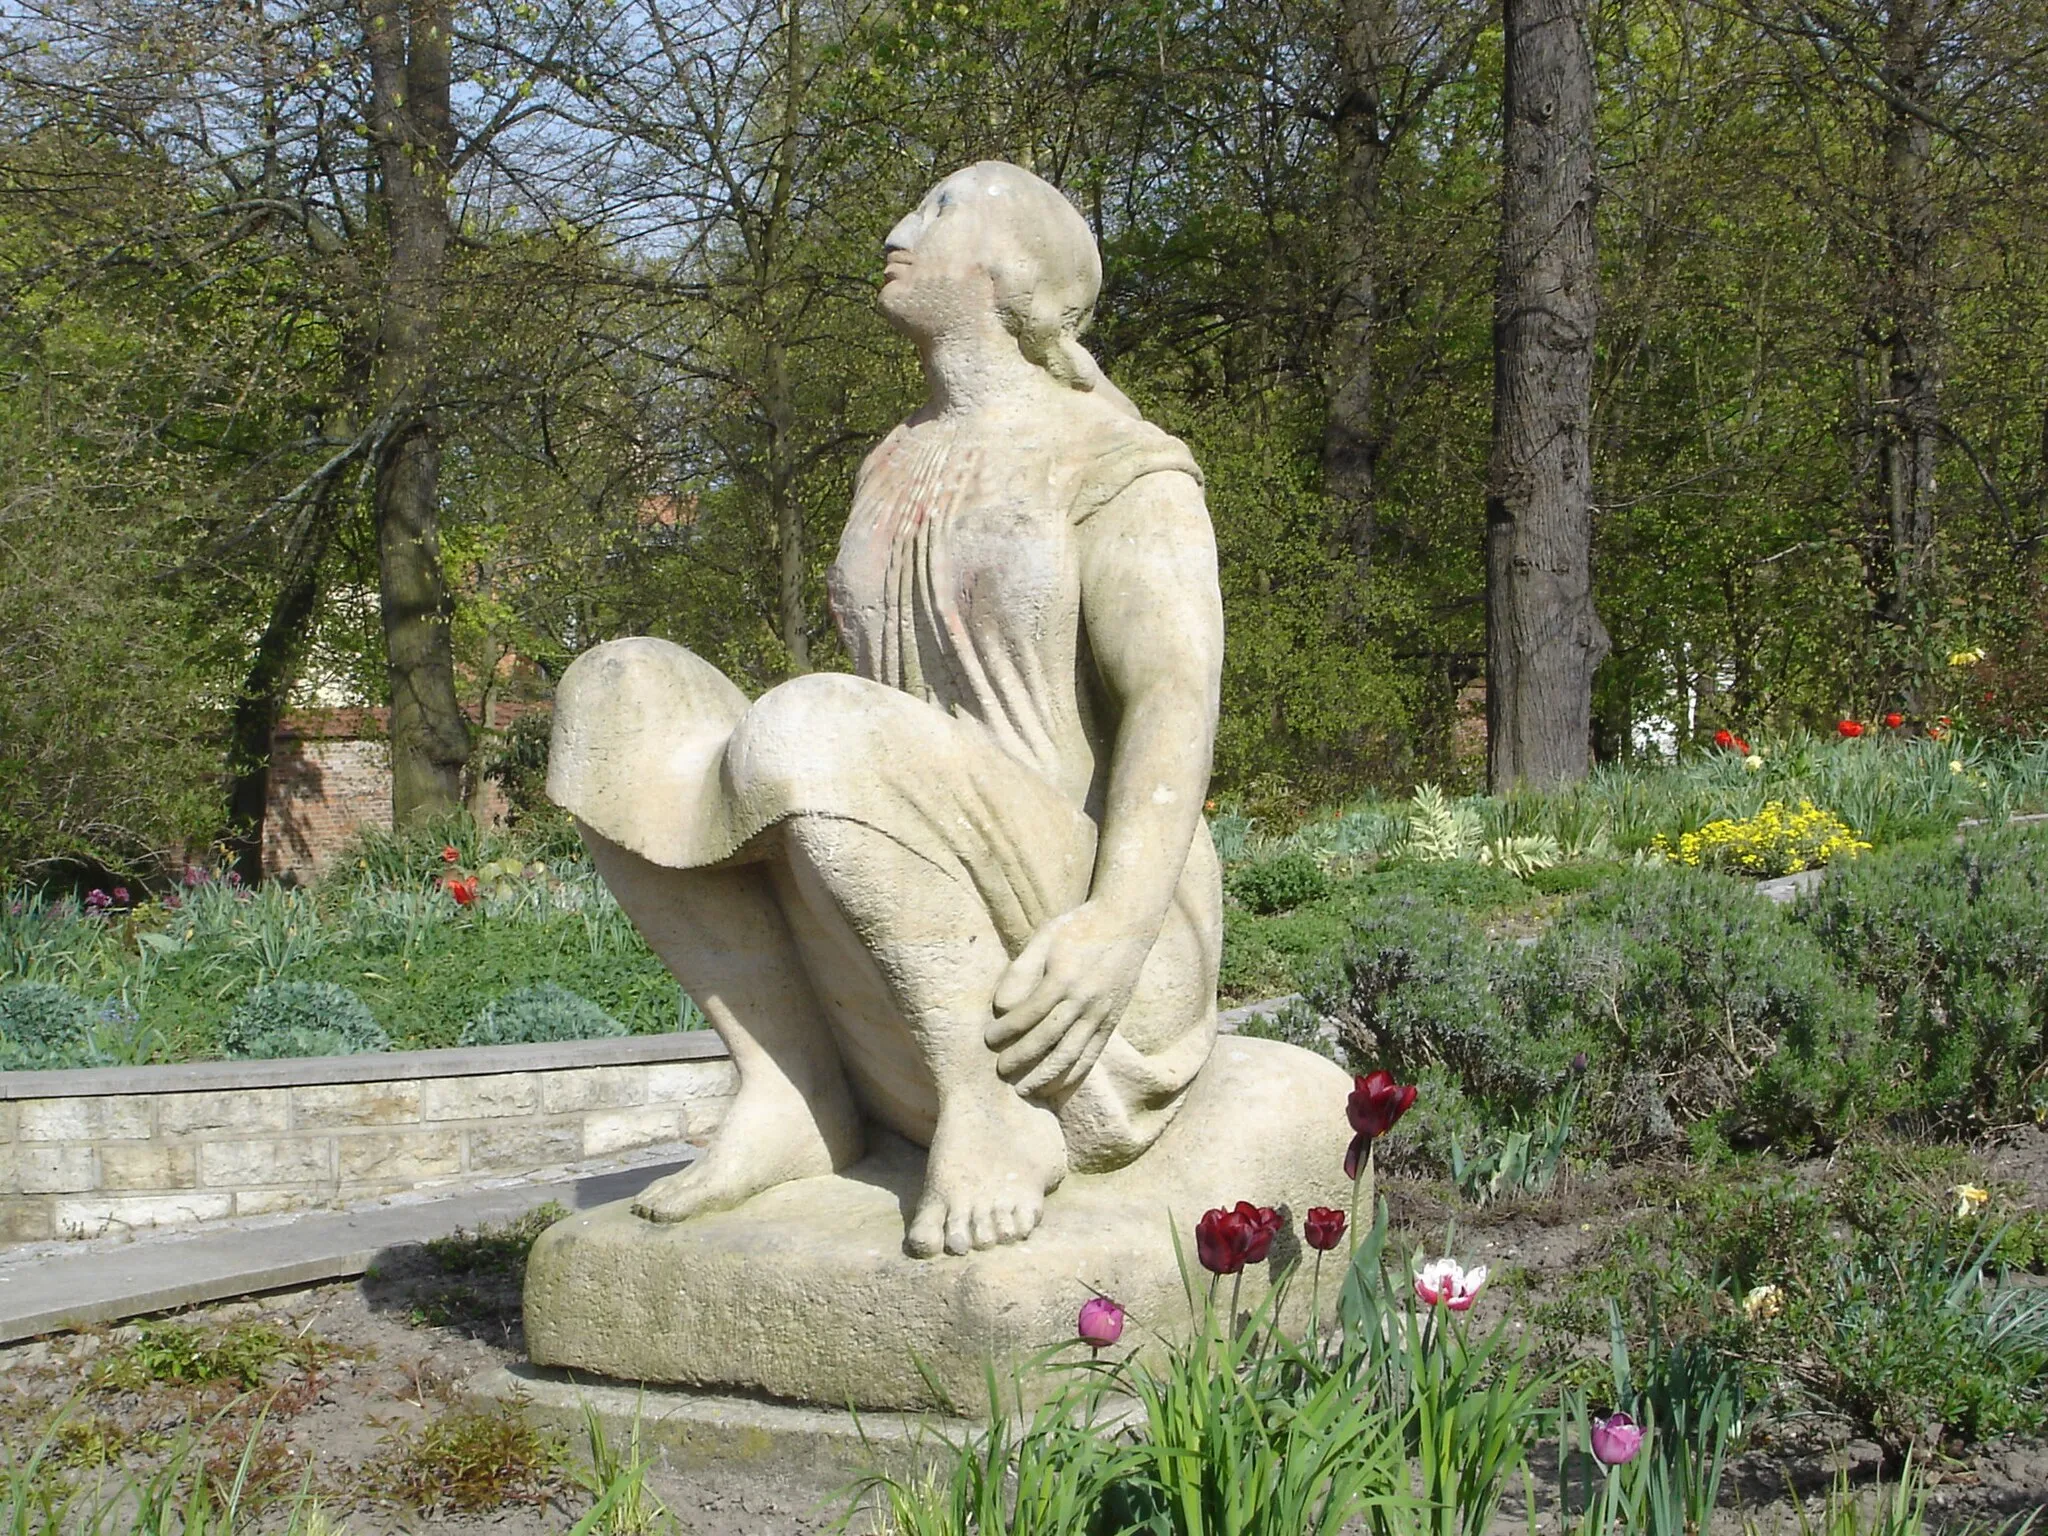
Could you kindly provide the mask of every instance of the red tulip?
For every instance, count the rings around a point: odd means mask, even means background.
[[[1248,1264],[1265,1261],[1282,1222],[1277,1211],[1240,1202],[1232,1210],[1213,1209],[1205,1213],[1196,1227],[1197,1257],[1203,1267],[1218,1275],[1237,1274]]]
[[[1347,1100],[1346,1112],[1350,1125],[1357,1134],[1374,1140],[1386,1135],[1413,1104],[1417,1094],[1416,1085],[1399,1085],[1390,1072],[1380,1069],[1368,1075],[1354,1079],[1354,1088]]]
[[[1716,746],[1725,750],[1734,748],[1736,738],[1730,730],[1723,728],[1716,731],[1713,739]]]
[[[460,854],[458,849],[451,845],[446,845],[441,851],[440,857],[444,863],[452,865],[458,863],[460,859]]]
[[[1125,1310],[1109,1298],[1097,1296],[1084,1303],[1080,1310],[1077,1321],[1077,1335],[1094,1350],[1109,1347],[1117,1343],[1123,1330],[1125,1319]]]
[[[479,893],[479,881],[474,877],[468,878],[451,878],[443,881],[444,888],[458,905],[466,907],[475,901]]]
[[[1752,749],[1745,739],[1738,737],[1734,739],[1735,748],[1744,756],[1748,756]]]
[[[1845,719],[1838,722],[1837,731],[1844,739],[1854,739],[1860,737],[1864,732],[1865,728],[1861,723],[1851,719]]]
[[[1904,718],[1900,713],[1892,712],[1886,714],[1883,718],[1884,725],[1889,729],[1896,730],[1902,727],[1904,723]]]
[[[1314,1207],[1307,1211],[1304,1221],[1304,1240],[1310,1248],[1322,1253],[1333,1249],[1342,1241],[1347,1221],[1346,1212],[1332,1208]]]

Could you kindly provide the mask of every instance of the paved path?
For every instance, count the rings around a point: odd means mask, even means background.
[[[152,1233],[127,1240],[100,1239],[0,1250],[0,1344],[70,1327],[106,1322],[264,1291],[361,1275],[380,1252],[518,1218],[552,1200],[574,1211],[630,1196],[655,1176],[681,1166],[694,1148],[663,1148],[667,1161],[546,1180],[511,1183],[342,1211],[305,1213],[238,1224]]]

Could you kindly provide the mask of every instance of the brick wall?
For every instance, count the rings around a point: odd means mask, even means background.
[[[391,827],[391,778],[386,709],[346,707],[299,711],[287,716],[273,736],[263,843],[264,875],[307,881],[317,877],[361,829]],[[512,699],[493,704],[490,727],[499,731],[526,713],[550,708],[546,701]],[[497,783],[486,780],[474,808],[486,824],[501,822],[507,806]]]
[[[341,1205],[430,1187],[544,1172],[703,1138],[721,1121],[737,1080],[716,1036],[706,1031],[654,1037],[303,1060],[0,1074],[0,1244]]]

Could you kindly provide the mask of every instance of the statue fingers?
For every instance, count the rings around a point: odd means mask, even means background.
[[[1024,1002],[1040,987],[1045,974],[1047,957],[1055,931],[1052,924],[1042,925],[1007,967],[998,981],[993,997],[993,1005],[998,1014],[1007,1014]],[[991,1046],[1003,1043],[991,1038]],[[1017,1028],[1027,1027],[1030,1019]]]
[[[1058,1007],[1072,997],[1071,984],[1047,969],[1039,977],[1029,993],[1009,1009],[996,1015],[985,1031],[985,1041],[991,1049],[1004,1050],[1038,1031]],[[1044,1052],[1042,1047],[1030,1054],[1032,1059]]]
[[[1008,1080],[1017,1081],[1020,1074],[1030,1071],[1050,1052],[1058,1047],[1082,1011],[1082,1000],[1067,998],[1052,1006],[1035,1025],[1001,1050],[997,1062],[998,1074]]]
[[[1015,1082],[1019,1092],[1028,1096],[1041,1092],[1072,1074],[1077,1078],[1086,1070],[1083,1061],[1091,1066],[1112,1033],[1112,1020],[1107,1008],[1091,1008],[1027,1074]]]

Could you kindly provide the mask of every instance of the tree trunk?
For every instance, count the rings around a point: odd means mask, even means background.
[[[1337,51],[1341,83],[1333,127],[1342,186],[1338,228],[1342,273],[1333,308],[1328,365],[1328,401],[1321,457],[1325,490],[1338,503],[1342,535],[1361,589],[1369,577],[1376,531],[1376,469],[1381,447],[1376,426],[1375,348],[1377,339],[1380,194],[1389,141],[1383,118],[1380,75],[1389,18],[1384,0],[1343,0]]]
[[[1505,50],[1502,208],[1494,326],[1494,413],[1487,507],[1488,778],[1495,794],[1523,784],[1543,788],[1579,780],[1588,771],[1593,673],[1610,646],[1591,597],[1590,394],[1598,302],[1595,233],[1594,86],[1585,0],[1504,0]]]
[[[760,278],[764,312],[766,394],[769,436],[768,487],[777,558],[778,628],[792,671],[806,673],[810,667],[806,594],[807,555],[803,509],[797,488],[794,393],[783,336],[785,321],[774,287],[778,281],[794,192],[804,79],[801,0],[783,0],[780,10],[782,55],[781,116],[774,158],[774,178],[763,236]]]
[[[1932,128],[1904,105],[1921,103],[1929,93],[1934,32],[1926,0],[1895,0],[1886,17],[1883,80],[1894,96],[1884,131],[1885,295],[1877,333],[1887,372],[1886,398],[1878,413],[1878,493],[1886,558],[1878,563],[1874,607],[1880,622],[1895,624],[1908,621],[1931,576],[1937,440],[1940,420],[1935,259],[1938,218],[1931,178]]]
[[[461,773],[468,756],[468,730],[457,698],[449,629],[452,608],[440,554],[438,515],[440,445],[434,405],[439,309],[449,241],[448,178],[454,147],[450,101],[450,18],[448,0],[361,0],[372,79],[371,133],[379,166],[378,203],[390,245],[372,372],[372,405],[379,425],[375,462],[375,501],[382,619],[387,649],[394,825],[460,806]]]

